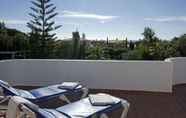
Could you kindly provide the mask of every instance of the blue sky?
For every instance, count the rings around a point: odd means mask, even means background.
[[[142,37],[141,33],[144,31],[144,27],[148,26],[154,29],[157,34],[157,36],[163,39],[170,39],[176,36],[186,33],[186,0],[51,0],[57,7],[57,12],[60,14],[56,18],[56,22],[61,25],[63,25],[63,27],[56,31],[59,38],[67,38],[71,37],[71,33],[77,29],[82,33],[83,31],[89,39],[94,39],[99,38],[106,39],[106,37],[113,38],[119,37],[120,38],[128,37],[129,40],[136,40]],[[29,18],[28,13],[32,11],[28,8],[31,6],[30,0],[1,0],[0,9],[0,20],[5,21],[8,27],[15,28],[25,32],[29,32],[29,30],[26,26],[26,22],[28,22],[30,17]]]

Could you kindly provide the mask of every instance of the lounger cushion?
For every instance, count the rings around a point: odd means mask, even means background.
[[[1,80],[0,81],[0,86],[6,89],[4,92],[6,93],[4,94],[13,95],[19,95],[19,94],[15,88],[14,88],[6,82]]]
[[[57,96],[63,93],[64,94],[68,92],[69,94],[70,91],[69,90],[61,89],[60,90],[59,85],[54,85],[50,86],[37,89],[31,90],[30,93],[37,99],[42,99],[43,97],[43,99],[48,96]],[[76,90],[80,90],[82,87],[83,86],[79,86]],[[73,90],[72,92],[74,92]]]
[[[42,117],[47,118],[71,118],[67,116],[62,114],[62,113],[59,112],[55,110],[47,109],[39,109],[39,112],[38,112]]]
[[[59,84],[59,88],[62,89],[73,90],[77,88],[80,84],[79,82],[63,82],[60,86]]]
[[[37,98],[36,97],[32,95],[29,91],[18,89],[16,90],[18,91],[20,96],[24,98],[33,99]]]
[[[78,85],[80,86],[76,87],[76,89],[70,90],[62,89],[58,87],[62,84],[53,85],[46,87],[35,89],[30,91],[22,90],[11,87],[8,83],[1,80],[0,81],[0,87],[2,88],[4,96],[20,96],[25,98],[33,102],[38,102],[48,100],[59,96],[63,94],[64,95],[69,94],[73,94],[80,93],[81,89],[82,91],[83,86],[82,85]]]
[[[73,117],[78,117],[87,118],[93,116],[91,115],[99,114],[103,112],[109,112],[109,111],[119,107],[121,106],[121,102],[120,99],[113,97],[114,101],[115,99],[115,104],[111,105],[103,106],[93,106],[90,102],[88,98],[83,99],[79,101],[75,102],[71,104],[66,105],[62,107],[57,108],[56,110],[63,113],[67,114],[72,117],[75,118]]]
[[[8,82],[7,82],[0,80],[0,84],[6,86],[7,88],[11,87]]]
[[[114,98],[110,95],[106,94],[90,94],[89,97],[89,101],[90,101],[92,105],[97,106],[102,106],[115,104],[115,100],[111,99]]]
[[[38,108],[40,107],[35,104],[24,98],[17,96],[13,96],[9,102],[8,109],[10,110],[12,110],[13,107],[16,107],[14,108],[15,112],[17,112],[17,108],[19,105],[23,105],[26,108],[32,111],[36,114],[36,116],[40,118],[40,117],[45,118],[70,118],[70,117],[55,110],[49,109],[44,109]],[[11,113],[13,112],[11,111],[10,111],[8,115],[13,115],[17,114],[18,113],[12,114]]]

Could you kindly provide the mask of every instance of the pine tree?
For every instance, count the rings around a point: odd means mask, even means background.
[[[130,50],[134,50],[135,44],[134,46],[134,42],[130,40],[129,44],[129,48]]]
[[[80,46],[80,36],[78,31],[72,33],[73,36],[72,41],[73,39],[73,43],[72,46],[73,44],[72,51],[72,58],[74,59],[78,59],[79,58]]]
[[[37,44],[40,45],[40,49],[38,49],[38,51],[40,50],[40,54],[43,55],[39,58],[46,58],[48,57],[53,45],[53,41],[57,38],[55,33],[51,33],[55,30],[61,27],[62,26],[57,26],[55,25],[55,21],[52,19],[59,13],[55,12],[56,8],[52,2],[51,4],[51,0],[32,0],[31,2],[33,6],[29,8],[34,12],[28,14],[33,18],[27,25],[31,30],[31,35],[35,35],[36,34],[38,38],[36,39],[40,40],[36,42],[40,42]],[[33,37],[35,36],[30,36]],[[34,38],[33,40],[35,40]]]
[[[84,32],[82,35],[82,39],[80,47],[80,57],[81,59],[85,59],[86,47],[86,36]]]
[[[128,49],[128,38],[126,36],[125,43],[125,48]]]
[[[109,38],[107,36],[107,47],[109,44]]]
[[[0,29],[6,29],[5,23],[4,22],[0,22]]]

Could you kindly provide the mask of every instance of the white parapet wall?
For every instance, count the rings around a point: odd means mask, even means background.
[[[186,57],[179,57],[175,58],[170,58],[166,60],[173,63],[173,85],[182,84],[186,84]]]
[[[0,61],[0,79],[7,81],[14,85],[43,86],[59,83],[66,81],[78,81],[86,85],[90,88],[99,89],[114,89],[123,90],[142,91],[165,92],[172,92],[172,79],[173,67],[171,61],[98,61],[94,60],[90,61],[86,60],[10,60],[6,61]]]

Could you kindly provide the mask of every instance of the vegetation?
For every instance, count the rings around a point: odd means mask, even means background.
[[[52,19],[59,13],[55,12],[56,8],[51,2],[51,0],[34,0],[30,2],[32,3],[34,7],[30,7],[30,9],[34,12],[29,14],[32,18],[28,24],[27,22],[27,26],[31,29],[31,32],[29,36],[30,38],[30,43],[31,47],[30,51],[32,52],[32,57],[39,58],[49,58],[53,52],[53,44],[55,39],[57,39],[56,34],[51,32],[57,29],[61,27],[62,26],[55,26],[55,21]]]
[[[0,23],[0,52],[18,52],[24,54],[25,54],[27,50],[28,52],[29,46],[28,36],[26,34],[15,29],[10,29],[6,27],[4,23]],[[1,54],[0,57],[0,59],[10,58],[11,57],[7,57],[7,55]]]
[[[128,39],[122,40],[109,40],[109,38],[106,40],[98,40],[100,41],[92,40],[87,40],[84,32],[81,38],[78,31],[72,33],[73,36],[72,39],[64,40],[54,40],[48,44],[52,45],[52,47],[46,47],[48,51],[48,55],[43,56],[42,52],[40,49],[41,43],[39,37],[42,36],[38,33],[30,34],[26,34],[15,29],[10,29],[6,27],[4,23],[0,23],[0,51],[10,51],[21,52],[22,57],[29,58],[48,58],[71,59],[103,59],[126,60],[163,60],[166,58],[180,56],[186,56],[186,34],[182,35],[183,36],[176,37],[171,40],[162,40],[156,36],[155,32],[149,27],[145,28],[142,34],[145,37],[141,40],[135,41],[128,41]],[[1,54],[0,58],[4,58]]]
[[[106,40],[88,40],[85,34],[80,35],[78,31],[72,33],[72,38],[67,40],[57,40],[56,33],[55,35],[54,31],[62,26],[56,26],[55,23],[54,18],[58,13],[55,12],[56,8],[51,2],[51,0],[33,0],[31,2],[34,7],[30,7],[33,13],[29,13],[32,19],[30,21],[27,25],[31,30],[31,32],[27,34],[17,30],[8,28],[4,22],[0,22],[0,52],[13,52],[18,53],[23,56],[15,57],[18,58],[46,58],[69,59],[103,59],[126,60],[163,60],[166,58],[180,56],[186,56],[186,34],[176,37],[172,39],[163,40],[158,37],[153,29],[149,27],[145,27],[143,33],[143,39],[134,41],[130,41],[126,38],[127,39],[120,39],[116,38],[115,40],[110,40],[108,36]],[[6,55],[0,54],[0,59],[4,59],[8,57],[4,56]]]

